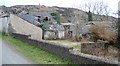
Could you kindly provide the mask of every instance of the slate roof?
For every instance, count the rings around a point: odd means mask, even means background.
[[[37,25],[41,24],[36,20],[36,16],[47,17],[53,18],[52,17],[49,13],[45,12],[41,12],[37,13],[38,12],[34,13],[28,13],[28,15],[26,11],[26,13],[22,12],[23,13],[18,13],[20,14],[16,15],[23,19],[33,24]]]
[[[64,29],[63,25],[59,25],[57,24],[55,25],[50,25],[50,26],[49,30],[58,31],[64,31]]]
[[[39,12],[35,12],[30,14],[33,14],[31,15],[37,16],[48,17],[52,18],[52,15],[51,17],[50,13],[45,12],[41,12],[37,13]]]
[[[60,23],[63,25],[75,25],[72,23]]]
[[[19,17],[33,24],[38,25],[39,25],[39,22],[37,22],[35,17],[37,17],[32,15],[32,14],[23,13],[21,13],[17,15]]]
[[[41,13],[28,13],[30,14],[24,13],[19,13],[17,16],[33,24],[37,25],[38,24],[39,26],[40,24],[40,23],[36,21],[36,16],[50,17],[53,17],[48,13],[43,12]],[[63,25],[53,24],[55,25],[48,25],[49,28],[46,30],[53,30],[56,31],[54,30],[60,31],[64,31],[64,29]],[[36,24],[35,24],[35,23],[36,23]]]

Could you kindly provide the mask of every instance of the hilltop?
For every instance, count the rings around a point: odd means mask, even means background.
[[[87,12],[74,8],[67,8],[63,7],[53,6],[49,7],[51,6],[39,5],[17,5],[13,6],[7,8],[10,10],[7,10],[13,13],[19,13],[23,11],[34,12],[56,12],[56,11],[60,13],[61,17],[60,18],[60,22],[63,23],[69,23],[67,22],[71,23],[75,23],[78,22],[79,23],[83,23],[88,22],[88,17]],[[93,21],[104,21],[117,22],[117,19],[115,17],[102,15],[93,14]]]

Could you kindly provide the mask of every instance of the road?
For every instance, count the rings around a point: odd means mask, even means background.
[[[2,44],[2,49],[1,48],[0,51],[2,50],[2,60],[2,64],[32,64],[34,63],[29,60],[24,56],[18,52],[17,53],[16,49],[13,49],[15,48],[6,42],[1,40],[0,41],[1,46]],[[1,55],[0,54],[0,56],[1,56]]]

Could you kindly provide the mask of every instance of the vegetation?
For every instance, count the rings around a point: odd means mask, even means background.
[[[88,21],[93,21],[92,13],[89,11],[88,14]]]
[[[52,42],[59,43],[66,46],[70,46],[73,47],[74,50],[80,51],[81,50],[80,46],[81,48],[81,43],[79,42],[74,42],[66,40],[48,40],[46,41]]]
[[[58,12],[55,12],[51,13],[51,14],[55,20],[56,20],[59,25],[60,23],[60,13]]]
[[[66,60],[58,57],[55,55],[45,51],[36,46],[32,45],[31,45],[28,43],[24,41],[20,41],[20,40],[13,38],[15,37],[3,35],[3,39],[8,42],[12,45],[20,52],[27,57],[34,61],[35,63],[40,64],[71,64],[73,63],[69,60]]]
[[[95,25],[90,28],[90,32],[93,34],[93,38],[96,40],[101,39],[101,40],[105,40],[110,42],[110,44],[115,44],[117,39],[116,40],[117,36],[116,33],[111,30],[109,29],[111,28],[107,28],[102,24],[97,24],[99,25]]]

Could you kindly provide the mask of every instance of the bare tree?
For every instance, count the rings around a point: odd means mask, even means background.
[[[102,1],[97,1],[85,0],[85,2],[81,8],[81,9],[85,9],[83,10],[89,12],[87,11],[91,11],[93,13],[100,15],[104,15],[108,16],[109,15],[109,11],[110,11],[108,7],[107,3],[106,3]]]

